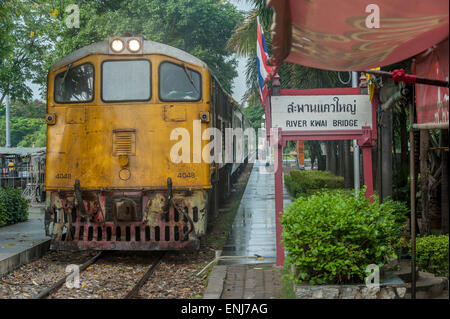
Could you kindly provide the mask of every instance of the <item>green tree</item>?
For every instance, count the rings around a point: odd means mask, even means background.
[[[243,112],[251,122],[254,129],[256,130],[260,128],[261,128],[261,123],[263,123],[263,119],[264,111],[263,107],[259,103],[242,109]]]
[[[44,56],[45,63],[41,72],[40,83],[45,84],[46,70],[60,58],[79,48],[94,42],[106,40],[111,36],[128,34],[143,35],[149,40],[167,44],[188,52],[202,60],[208,65],[218,78],[224,88],[231,92],[231,82],[236,75],[236,60],[231,57],[231,53],[226,48],[226,44],[236,26],[242,19],[242,13],[227,1],[215,0],[154,0],[104,1],[100,0],[84,1],[63,0],[58,2],[58,14],[53,14],[52,28],[48,28],[48,36],[53,45],[53,50]],[[69,4],[78,4],[80,9],[80,28],[67,28],[65,21],[67,14],[63,9]]]
[[[247,0],[247,2],[252,3],[255,8],[246,14],[243,21],[235,30],[232,36],[228,42],[227,47],[238,55],[247,57],[246,74],[248,89],[243,98],[251,105],[259,103],[256,60],[256,41],[257,17],[259,17],[265,36],[267,46],[270,54],[271,45],[270,28],[272,24],[272,17],[273,13],[272,9],[266,6],[265,0]],[[289,63],[282,63],[278,72],[280,76],[281,86],[285,88],[309,89],[314,88],[341,87],[344,86],[338,79],[338,72],[322,70]]]
[[[32,146],[39,147],[45,146],[46,140],[46,125],[44,119],[34,118],[15,117],[11,117],[10,121],[11,139],[11,145],[17,146],[32,147]],[[0,145],[4,145],[6,141],[5,136],[5,116],[1,115],[0,118]]]
[[[27,103],[22,101],[17,100],[12,102],[10,106],[10,117],[14,117],[37,118],[44,119],[46,112],[46,104],[41,101],[36,99]],[[5,110],[4,106],[0,104],[0,114],[4,114]]]
[[[11,142],[13,146],[36,147],[42,147],[46,145],[46,125],[44,119],[46,110],[46,106],[43,102],[36,100],[26,103],[16,100],[11,103],[10,110]],[[0,145],[4,145],[6,140],[5,135],[5,112],[4,107],[0,105]]]
[[[32,96],[32,91],[26,82],[35,80],[42,64],[42,56],[48,46],[46,43],[46,31],[48,18],[40,5],[30,1],[19,1],[7,0],[1,3],[0,12],[0,27],[1,31],[0,54],[0,105],[8,94],[12,100],[17,100],[28,101]]]

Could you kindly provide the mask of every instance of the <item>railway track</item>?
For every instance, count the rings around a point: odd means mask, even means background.
[[[140,279],[126,295],[121,299],[131,299],[137,297],[139,293],[140,288],[144,285],[154,272],[157,267],[160,263],[166,253],[164,252],[159,252],[155,259],[152,263],[148,269]],[[51,286],[43,290],[34,296],[33,299],[43,299],[47,297],[60,288],[67,280],[67,278],[72,274],[68,274],[59,280]],[[98,260],[105,255],[105,252],[101,252],[91,258],[79,267],[80,273],[96,262]]]
[[[147,271],[135,285],[126,295],[123,299],[131,299],[137,296],[141,287],[145,284],[148,279],[153,273],[156,268],[159,264],[165,255],[165,252],[162,252],[157,258],[153,264],[151,265]]]

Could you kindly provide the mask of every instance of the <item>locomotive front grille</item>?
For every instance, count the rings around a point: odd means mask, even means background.
[[[74,196],[72,192],[64,193],[51,192],[51,196],[58,205],[47,207],[45,216],[47,233],[53,236],[50,249],[63,250],[82,250],[86,249],[103,250],[159,250],[198,249],[200,244],[199,237],[204,234],[207,221],[205,208],[207,204],[204,191],[196,191],[175,192],[168,210],[164,209],[165,197],[165,192],[127,192],[121,191],[97,193],[88,191],[84,191],[82,195],[86,213],[81,212],[78,202],[74,202]]]
[[[113,131],[113,156],[128,155],[135,155],[136,133],[135,129],[117,129]]]
[[[158,226],[135,226],[131,225],[125,226],[115,226],[113,225],[103,228],[99,226],[89,226],[85,224],[79,224],[72,226],[70,231],[71,235],[70,241],[66,232],[61,239],[63,241],[108,242],[131,242],[147,242],[154,241],[156,242],[183,241],[189,240],[183,236],[188,232],[188,226],[166,226],[162,227]]]

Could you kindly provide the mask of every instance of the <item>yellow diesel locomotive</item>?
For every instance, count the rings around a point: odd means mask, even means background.
[[[153,250],[198,249],[200,237],[206,233],[208,217],[216,216],[218,200],[230,191],[231,179],[247,161],[248,146],[242,159],[234,162],[204,160],[205,153],[199,162],[198,154],[210,141],[199,136],[206,128],[216,128],[223,132],[227,128],[250,128],[250,123],[230,95],[225,92],[206,64],[192,55],[170,46],[146,40],[141,37],[116,37],[105,41],[92,44],[75,51],[63,58],[50,68],[47,80],[47,145],[45,186],[46,192],[45,230],[51,238],[51,249],[60,250],[94,249],[99,250]],[[171,136],[176,132],[189,133],[188,161],[174,161],[171,157],[175,141]]]

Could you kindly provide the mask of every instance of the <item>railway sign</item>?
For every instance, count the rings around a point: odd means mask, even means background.
[[[271,96],[271,106],[272,128],[278,127],[285,131],[297,131],[301,130],[316,131],[330,131],[356,129],[362,130],[363,127],[372,127],[372,104],[368,95],[293,95]]]
[[[282,149],[288,141],[323,140],[357,140],[358,145],[362,148],[364,168],[364,182],[367,187],[366,192],[367,198],[373,195],[372,157],[372,148],[377,137],[376,122],[376,108],[378,101],[376,95],[371,102],[369,96],[363,89],[365,85],[355,88],[301,89],[281,89],[279,76],[275,76],[271,91],[263,103],[265,114],[266,126],[271,146],[274,146],[275,156],[275,201],[276,223],[276,264],[282,267],[284,260],[284,250],[281,240],[282,227],[281,220],[283,209]]]

